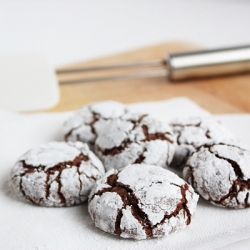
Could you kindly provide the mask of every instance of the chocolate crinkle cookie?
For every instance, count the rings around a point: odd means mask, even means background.
[[[102,178],[98,180],[90,194],[88,209],[95,226],[106,232],[117,235],[124,238],[133,238],[139,240],[154,237],[161,237],[183,229],[190,224],[196,208],[198,199],[198,195],[194,192],[193,188],[175,174],[163,168],[156,166],[141,164],[129,165],[120,170],[112,169],[105,174]]]
[[[92,103],[88,105],[83,107],[80,109],[64,123],[63,128],[65,139],[67,141],[81,141],[87,143],[92,148],[94,144],[96,137],[99,132],[105,125],[107,120],[119,117],[127,112],[127,108],[119,102],[111,101],[100,102]]]
[[[172,159],[174,154],[175,144],[175,138],[169,125],[153,118],[148,115],[136,113],[128,113],[117,119],[113,119],[97,137],[95,145],[95,152],[102,161],[107,171],[112,168],[119,169],[129,164],[138,163],[142,163],[161,166],[162,167],[168,166]]]
[[[218,206],[234,208],[244,208],[250,206],[250,150],[242,148],[237,145],[218,143],[217,144],[209,145],[201,147],[198,151],[192,154],[188,160],[186,165],[183,170],[183,174],[184,178],[204,199],[209,201],[213,204]]]
[[[80,142],[51,142],[34,148],[33,148],[19,158],[19,159],[12,169],[11,174],[10,186],[17,197],[35,204],[45,206],[69,206],[81,203],[87,200],[89,194],[97,179],[98,179],[104,175],[104,168],[101,162],[94,153],[90,151],[87,145]]]
[[[233,140],[233,134],[226,127],[222,125],[219,121],[212,117],[181,117],[183,118],[178,118],[172,121],[170,124],[176,137],[177,144],[176,149],[173,160],[170,166],[177,169],[183,168],[189,156],[193,152],[203,145],[218,142],[227,142]]]

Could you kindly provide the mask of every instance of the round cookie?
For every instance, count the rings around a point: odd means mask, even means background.
[[[65,141],[81,141],[89,144],[91,148],[93,147],[96,137],[98,133],[102,129],[105,124],[107,120],[119,117],[127,112],[127,108],[119,102],[111,101],[100,102],[92,103],[79,109],[78,111],[65,122],[63,126],[63,130],[65,137]]]
[[[198,151],[192,154],[189,158],[186,165],[183,170],[183,175],[185,180],[192,185],[195,190],[205,199],[209,201],[213,204],[219,206],[235,208],[244,208],[250,206],[250,151],[235,145],[218,143],[218,144],[209,145],[201,147]]]
[[[87,145],[80,142],[51,142],[34,148],[33,148],[19,158],[17,162],[12,169],[11,174],[10,186],[17,197],[35,204],[46,206],[69,206],[81,203],[87,200],[89,194],[97,179],[104,175],[104,168],[101,162],[94,153],[90,151]]]
[[[203,145],[212,143],[217,142],[223,142],[228,141],[233,139],[232,133],[218,121],[212,117],[188,117],[184,118],[178,118],[171,122],[170,124],[176,137],[177,144],[176,149],[173,160],[170,167],[176,168],[180,168],[184,166],[189,156],[193,152]]]
[[[95,226],[106,232],[117,235],[124,238],[133,238],[139,240],[154,237],[161,237],[184,229],[191,221],[197,205],[198,196],[190,185],[173,173],[160,167],[156,166],[141,164],[133,164],[119,170],[113,169],[109,170],[102,178],[97,181],[89,196],[89,202],[88,209]]]
[[[170,163],[174,154],[175,144],[175,138],[169,125],[153,118],[148,115],[135,113],[127,113],[121,117],[110,121],[103,131],[97,137],[95,145],[95,152],[102,161],[107,171],[112,168],[119,169],[129,164],[138,163],[143,163],[152,165],[156,165],[164,167],[168,166]]]

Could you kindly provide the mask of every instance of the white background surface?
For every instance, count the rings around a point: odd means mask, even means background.
[[[53,64],[57,66],[107,55],[168,41],[178,40],[196,43],[210,48],[215,47],[238,45],[250,43],[250,2],[246,0],[145,0],[77,0],[35,0],[0,0],[0,55],[14,53],[38,53],[50,58]]]

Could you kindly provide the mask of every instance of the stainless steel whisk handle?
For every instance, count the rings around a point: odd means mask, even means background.
[[[233,74],[250,72],[250,45],[245,46],[235,47],[228,48],[196,51],[194,52],[176,53],[168,54],[165,59],[169,71],[168,73],[168,77],[170,81],[174,81],[204,77],[208,77],[222,75],[228,75]]]

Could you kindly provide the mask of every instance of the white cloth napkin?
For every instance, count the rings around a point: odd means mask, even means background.
[[[36,206],[16,199],[9,190],[7,182],[11,168],[19,156],[32,147],[44,143],[54,140],[63,140],[61,129],[63,121],[72,113],[45,113],[26,115],[22,115],[0,112],[0,210],[0,249],[9,250],[43,250],[58,249],[62,250],[75,249],[122,249],[127,250],[150,249],[213,249],[227,246],[227,250],[240,245],[237,241],[241,241],[242,250],[249,248],[250,241],[245,239],[250,239],[250,208],[238,210],[215,207],[200,199],[196,212],[191,225],[182,231],[162,238],[139,241],[123,239],[106,233],[94,227],[87,210],[87,204],[65,208],[49,208]],[[177,98],[166,101],[145,103],[140,103],[129,105],[138,111],[147,112],[163,120],[168,120],[177,116],[190,115],[208,115],[210,114],[186,98]],[[218,118],[235,133],[241,139],[245,142],[250,142],[250,135],[248,131],[250,126],[250,115],[222,115]]]

